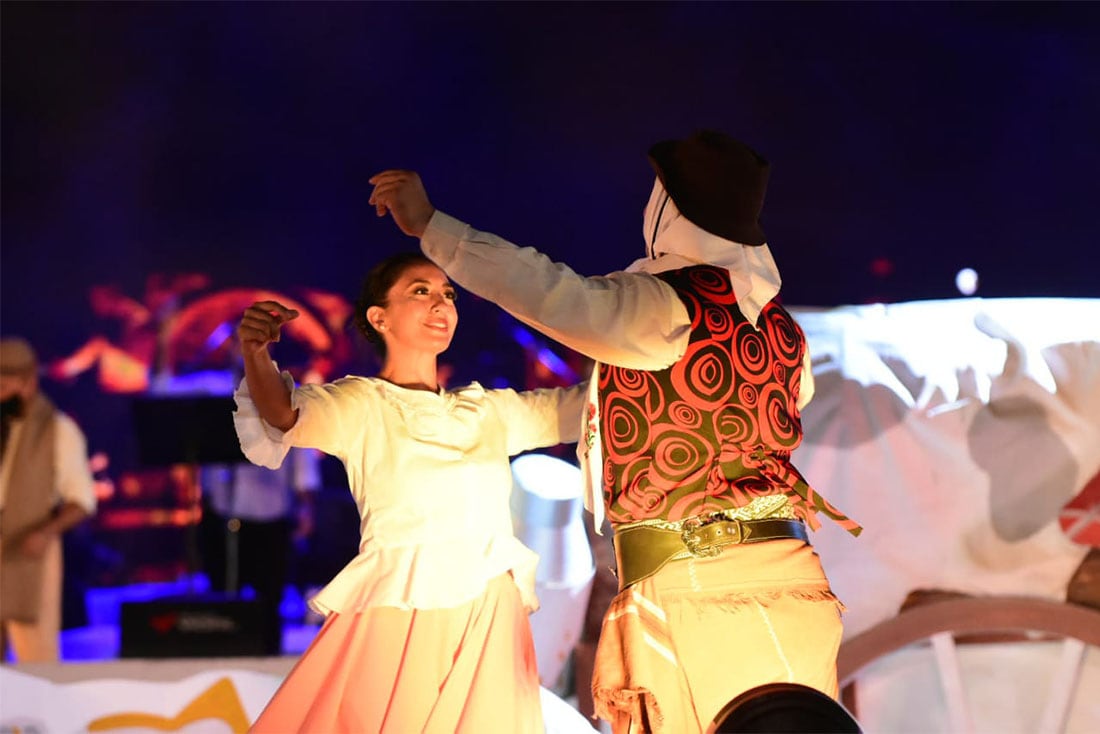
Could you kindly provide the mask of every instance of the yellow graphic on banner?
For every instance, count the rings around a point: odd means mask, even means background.
[[[207,719],[217,719],[225,722],[235,734],[246,734],[250,723],[239,696],[230,678],[221,678],[197,697],[173,718],[141,712],[124,712],[98,718],[89,723],[87,729],[90,733],[141,727],[163,731],[176,731],[196,721]]]

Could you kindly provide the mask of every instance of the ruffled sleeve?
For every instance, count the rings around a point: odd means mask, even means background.
[[[272,426],[261,418],[249,392],[246,379],[242,379],[234,394],[237,409],[232,416],[243,454],[254,464],[272,469],[279,468],[292,445],[285,441],[286,433]],[[287,371],[282,371],[281,376],[292,396],[292,405],[295,385],[292,377]]]

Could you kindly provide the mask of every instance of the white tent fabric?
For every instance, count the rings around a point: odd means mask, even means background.
[[[813,486],[866,529],[857,539],[826,521],[813,539],[836,591],[847,606],[846,637],[894,616],[908,593],[916,589],[939,589],[978,594],[1021,594],[1063,600],[1068,582],[1088,549],[1067,539],[1057,521],[1060,510],[1100,469],[1100,299],[966,299],[791,310],[808,336],[817,388],[814,399],[803,411],[804,442],[793,458]]]

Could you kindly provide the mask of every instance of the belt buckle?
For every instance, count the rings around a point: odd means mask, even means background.
[[[741,542],[743,535],[742,524],[736,520],[731,520],[720,514],[716,514],[705,518],[695,517],[689,518],[683,522],[681,529],[681,538],[690,554],[697,557],[713,557],[719,555],[724,545]],[[722,522],[735,528],[735,532],[730,533],[735,538],[720,545],[712,544],[715,540],[710,538],[710,543],[703,545],[704,541],[699,532],[703,528],[717,522]]]

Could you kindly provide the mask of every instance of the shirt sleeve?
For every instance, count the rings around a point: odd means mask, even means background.
[[[284,432],[264,421],[260,416],[248,390],[247,381],[243,379],[234,395],[237,409],[234,413],[234,422],[243,453],[252,463],[272,469],[280,468],[291,447],[298,447],[318,449],[341,459],[345,458],[345,447],[359,440],[367,422],[364,418],[363,400],[358,400],[353,380],[345,379],[323,385],[309,385],[294,387],[293,379],[285,370],[282,374],[285,383],[291,392],[291,404],[298,412],[296,423],[292,428]]]
[[[364,434],[371,422],[368,417],[368,408],[371,392],[363,389],[361,382],[351,378],[344,378],[335,382],[322,385],[309,384],[296,388],[291,395],[292,407],[298,411],[298,418],[295,424],[284,436],[295,447],[319,450],[342,459],[346,458],[346,446],[359,444],[365,440]]]
[[[604,363],[636,369],[657,370],[669,366],[684,354],[691,333],[688,312],[673,288],[651,274],[618,272],[607,276],[583,277],[532,248],[521,248],[493,234],[481,232],[437,210],[430,221],[421,242],[422,251],[462,287],[498,305],[524,323],[577,352]]]
[[[56,416],[55,455],[55,472],[58,493],[62,502],[75,504],[83,508],[88,514],[93,514],[96,509],[94,482],[89,465],[85,436],[75,422],[65,414],[58,412]]]
[[[486,394],[498,412],[501,421],[507,430],[506,447],[510,456],[527,450],[575,442],[579,439],[582,411],[586,402],[587,381],[568,388],[551,388],[520,392],[510,389],[488,390]]]

